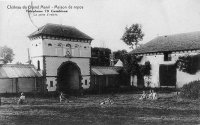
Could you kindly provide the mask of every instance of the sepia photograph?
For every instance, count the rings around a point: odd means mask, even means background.
[[[200,0],[80,0],[0,0],[0,125],[144,125],[170,125],[174,124],[185,125],[200,125]]]

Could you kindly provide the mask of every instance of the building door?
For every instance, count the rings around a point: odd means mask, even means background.
[[[176,86],[176,77],[177,79],[176,74],[176,66],[174,65],[162,65],[164,64],[160,65],[159,72],[160,87],[161,86]]]
[[[60,91],[68,93],[74,92],[78,92],[81,86],[81,74],[80,69],[77,65],[77,64],[70,61],[68,61],[63,63],[62,63],[60,67],[58,68],[57,75],[57,87],[58,91]]]
[[[137,75],[137,87],[139,88],[143,88],[144,86],[144,77],[141,75]]]

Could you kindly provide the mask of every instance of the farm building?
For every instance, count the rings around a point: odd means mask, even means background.
[[[191,32],[189,33],[176,34],[172,35],[159,36],[140,47],[130,52],[130,54],[134,54],[137,56],[142,56],[142,60],[138,63],[143,64],[148,61],[149,61],[151,66],[151,76],[149,77],[143,77],[131,76],[131,85],[143,87],[148,86],[148,82],[150,87],[175,87],[179,88],[183,86],[185,84],[195,80],[200,80],[200,70],[199,72],[200,66],[200,32]],[[182,56],[182,58],[186,57],[190,58],[190,63],[191,61],[190,67],[194,67],[192,68],[195,69],[195,72],[188,72],[181,70],[180,71],[177,67],[177,63],[176,63]],[[142,84],[141,81],[145,81]]]
[[[40,73],[35,69],[33,65],[29,65],[5,64],[0,64],[0,93],[10,93],[27,92],[31,92],[42,91],[43,87],[41,86],[42,80]]]
[[[106,91],[107,89],[111,89],[115,87],[118,83],[119,79],[118,80],[119,72],[122,68],[123,67],[107,66],[108,67],[104,66],[105,67],[99,66],[92,66],[91,71],[91,86],[92,88],[90,89],[93,89],[99,92],[96,93],[102,93]]]

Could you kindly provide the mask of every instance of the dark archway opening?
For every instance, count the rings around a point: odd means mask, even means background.
[[[57,90],[60,92],[69,93],[67,94],[72,94],[79,93],[79,91],[81,88],[81,74],[80,69],[76,63],[69,61],[62,63],[58,69],[57,72]]]

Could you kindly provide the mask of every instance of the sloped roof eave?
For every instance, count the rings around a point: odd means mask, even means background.
[[[183,51],[200,50],[200,31],[196,31],[198,32],[194,32],[186,33],[176,34],[164,36],[160,36],[153,39],[142,46],[130,52],[129,54],[140,54],[155,53],[170,52]]]
[[[0,79],[4,79],[9,78],[7,79],[14,78],[34,78],[32,77],[38,78],[43,76],[31,65],[24,65],[10,64],[12,65],[8,64],[4,64],[6,65],[0,65]]]
[[[92,74],[93,75],[97,75],[101,76],[106,75],[118,75],[119,74],[118,71],[123,67],[112,67],[106,66],[108,67],[104,66],[93,66],[92,68],[91,66]]]

